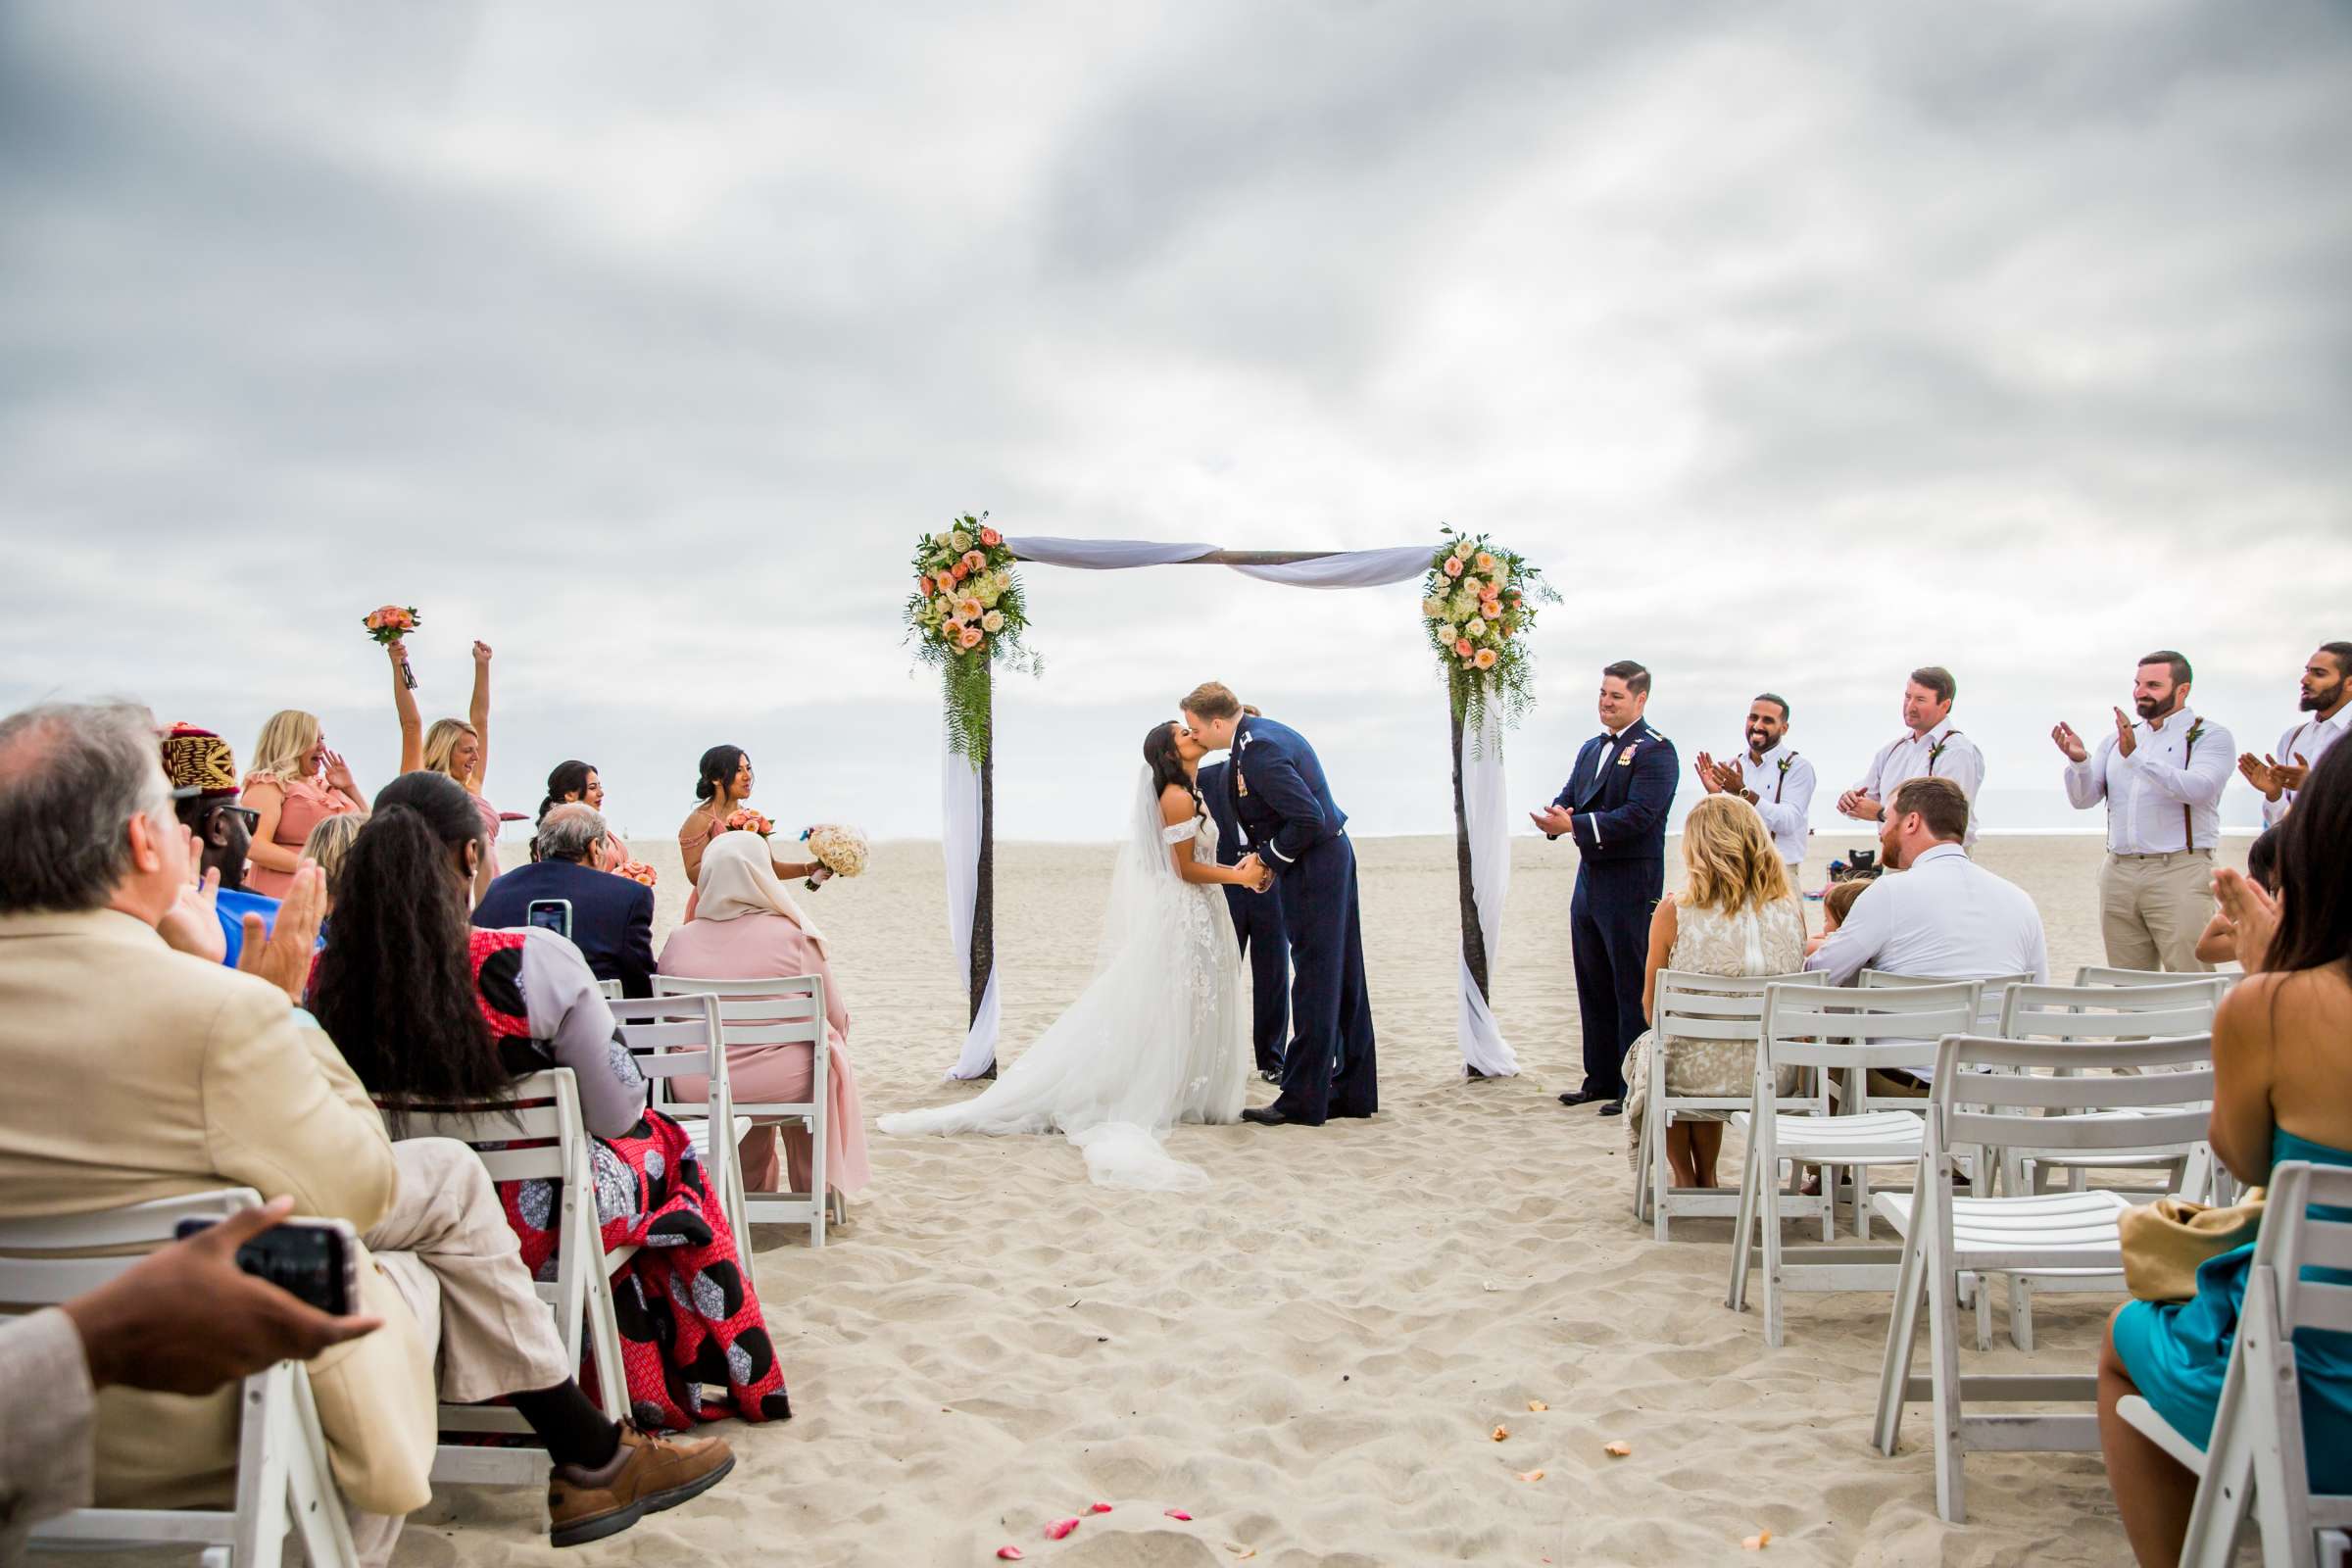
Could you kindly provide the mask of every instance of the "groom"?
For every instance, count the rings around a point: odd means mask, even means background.
[[[1203,747],[1232,753],[1224,783],[1228,807],[1277,872],[1284,927],[1293,962],[1293,1037],[1284,1062],[1281,1092],[1270,1106],[1243,1110],[1244,1119],[1262,1125],[1322,1125],[1328,1116],[1368,1117],[1378,1109],[1374,1029],[1365,982],[1352,848],[1343,832],[1346,817],[1333,801],[1314,751],[1296,730],[1262,717],[1246,715],[1235,694],[1218,682],[1197,687],[1181,704],[1186,721]]]

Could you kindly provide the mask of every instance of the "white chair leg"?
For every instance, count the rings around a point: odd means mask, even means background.
[[[1836,1196],[1841,1167],[1816,1165],[1814,1172],[1821,1189],[1820,1197],[1819,1221],[1823,1244],[1835,1243],[1835,1217]],[[1792,1164],[1790,1175],[1790,1191],[1801,1193],[1803,1169]]]
[[[1637,1156],[1635,1161],[1632,1209],[1638,1222],[1646,1222],[1650,1218],[1651,1144],[1652,1117],[1650,1113],[1654,1106],[1645,1106],[1638,1137]]]
[[[1934,1408],[1938,1517],[1952,1524],[1965,1524],[1964,1460],[1961,1430],[1962,1397],[1959,1380],[1955,1279],[1937,1237],[1929,1235],[1924,1272],[1928,1295],[1932,1393]]]
[[[1661,1244],[1669,1241],[1669,1198],[1672,1180],[1667,1146],[1671,1122],[1653,1099],[1644,1126],[1644,1139],[1650,1162],[1647,1192],[1652,1213],[1653,1240]]]
[[[287,1511],[289,1456],[281,1448],[293,1424],[291,1399],[287,1390],[295,1369],[283,1362],[263,1375],[247,1378],[241,1393],[237,1509],[231,1558],[238,1568],[279,1568],[288,1523]]]
[[[1891,1306],[1887,1339],[1884,1353],[1874,1440],[1882,1454],[1892,1456],[1898,1439],[1906,1386],[1912,1364],[1924,1262],[1923,1249],[1916,1235],[1905,1245]]]
[[[2023,1274],[2010,1275],[2009,1294],[2009,1332],[2012,1343],[2018,1350],[2031,1352],[2034,1348],[2031,1298],[2032,1289],[2031,1280]]]
[[[357,1557],[343,1504],[333,1486],[330,1464],[307,1374],[292,1379],[293,1427],[298,1449],[289,1468],[291,1503],[310,1568],[357,1568]]]
[[[1990,1293],[1982,1276],[1974,1276],[1974,1298],[1977,1349],[1982,1353],[1988,1353],[1992,1347]]]
[[[1762,1188],[1762,1200],[1778,1218],[1778,1189],[1766,1186],[1759,1168],[1752,1137],[1743,1156],[1739,1204],[1731,1250],[1731,1268],[1726,1297],[1726,1307],[1736,1311],[1743,1310],[1753,1226]]]
[[[1857,1240],[1865,1244],[1870,1240],[1871,1210],[1868,1166],[1856,1164],[1853,1168],[1854,1230]]]
[[[1783,1298],[1781,1284],[1782,1252],[1781,1225],[1777,1201],[1764,1209],[1760,1216],[1763,1244],[1765,1340],[1768,1348],[1779,1348],[1784,1343]]]

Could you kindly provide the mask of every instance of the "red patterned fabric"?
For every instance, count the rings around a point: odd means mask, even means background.
[[[605,1249],[635,1245],[640,1250],[612,1279],[624,1369],[634,1413],[648,1429],[678,1430],[732,1414],[751,1422],[790,1417],[789,1394],[748,1270],[687,1133],[666,1116],[649,1109],[627,1135],[592,1141],[595,1199]],[[533,1277],[551,1281],[556,1271],[558,1194],[553,1181],[498,1183],[501,1200]],[[531,1038],[528,1019],[492,1002],[493,993],[512,994],[511,985],[484,985],[484,971],[502,968],[498,955],[517,951],[526,939],[521,931],[472,930],[470,956],[480,1009],[511,1067],[517,1045]],[[594,1386],[584,1366],[582,1382]]]

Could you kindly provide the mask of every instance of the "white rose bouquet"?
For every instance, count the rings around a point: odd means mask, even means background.
[[[847,824],[828,823],[812,825],[801,835],[812,858],[833,876],[856,877],[864,871],[868,857],[868,840],[862,829]],[[812,876],[805,884],[812,891],[821,884]]]

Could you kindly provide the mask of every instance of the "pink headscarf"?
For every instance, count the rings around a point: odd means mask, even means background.
[[[697,888],[696,919],[724,921],[755,913],[778,914],[798,925],[818,951],[829,958],[825,937],[802,909],[776,872],[767,841],[760,835],[742,829],[715,835],[706,852]]]

